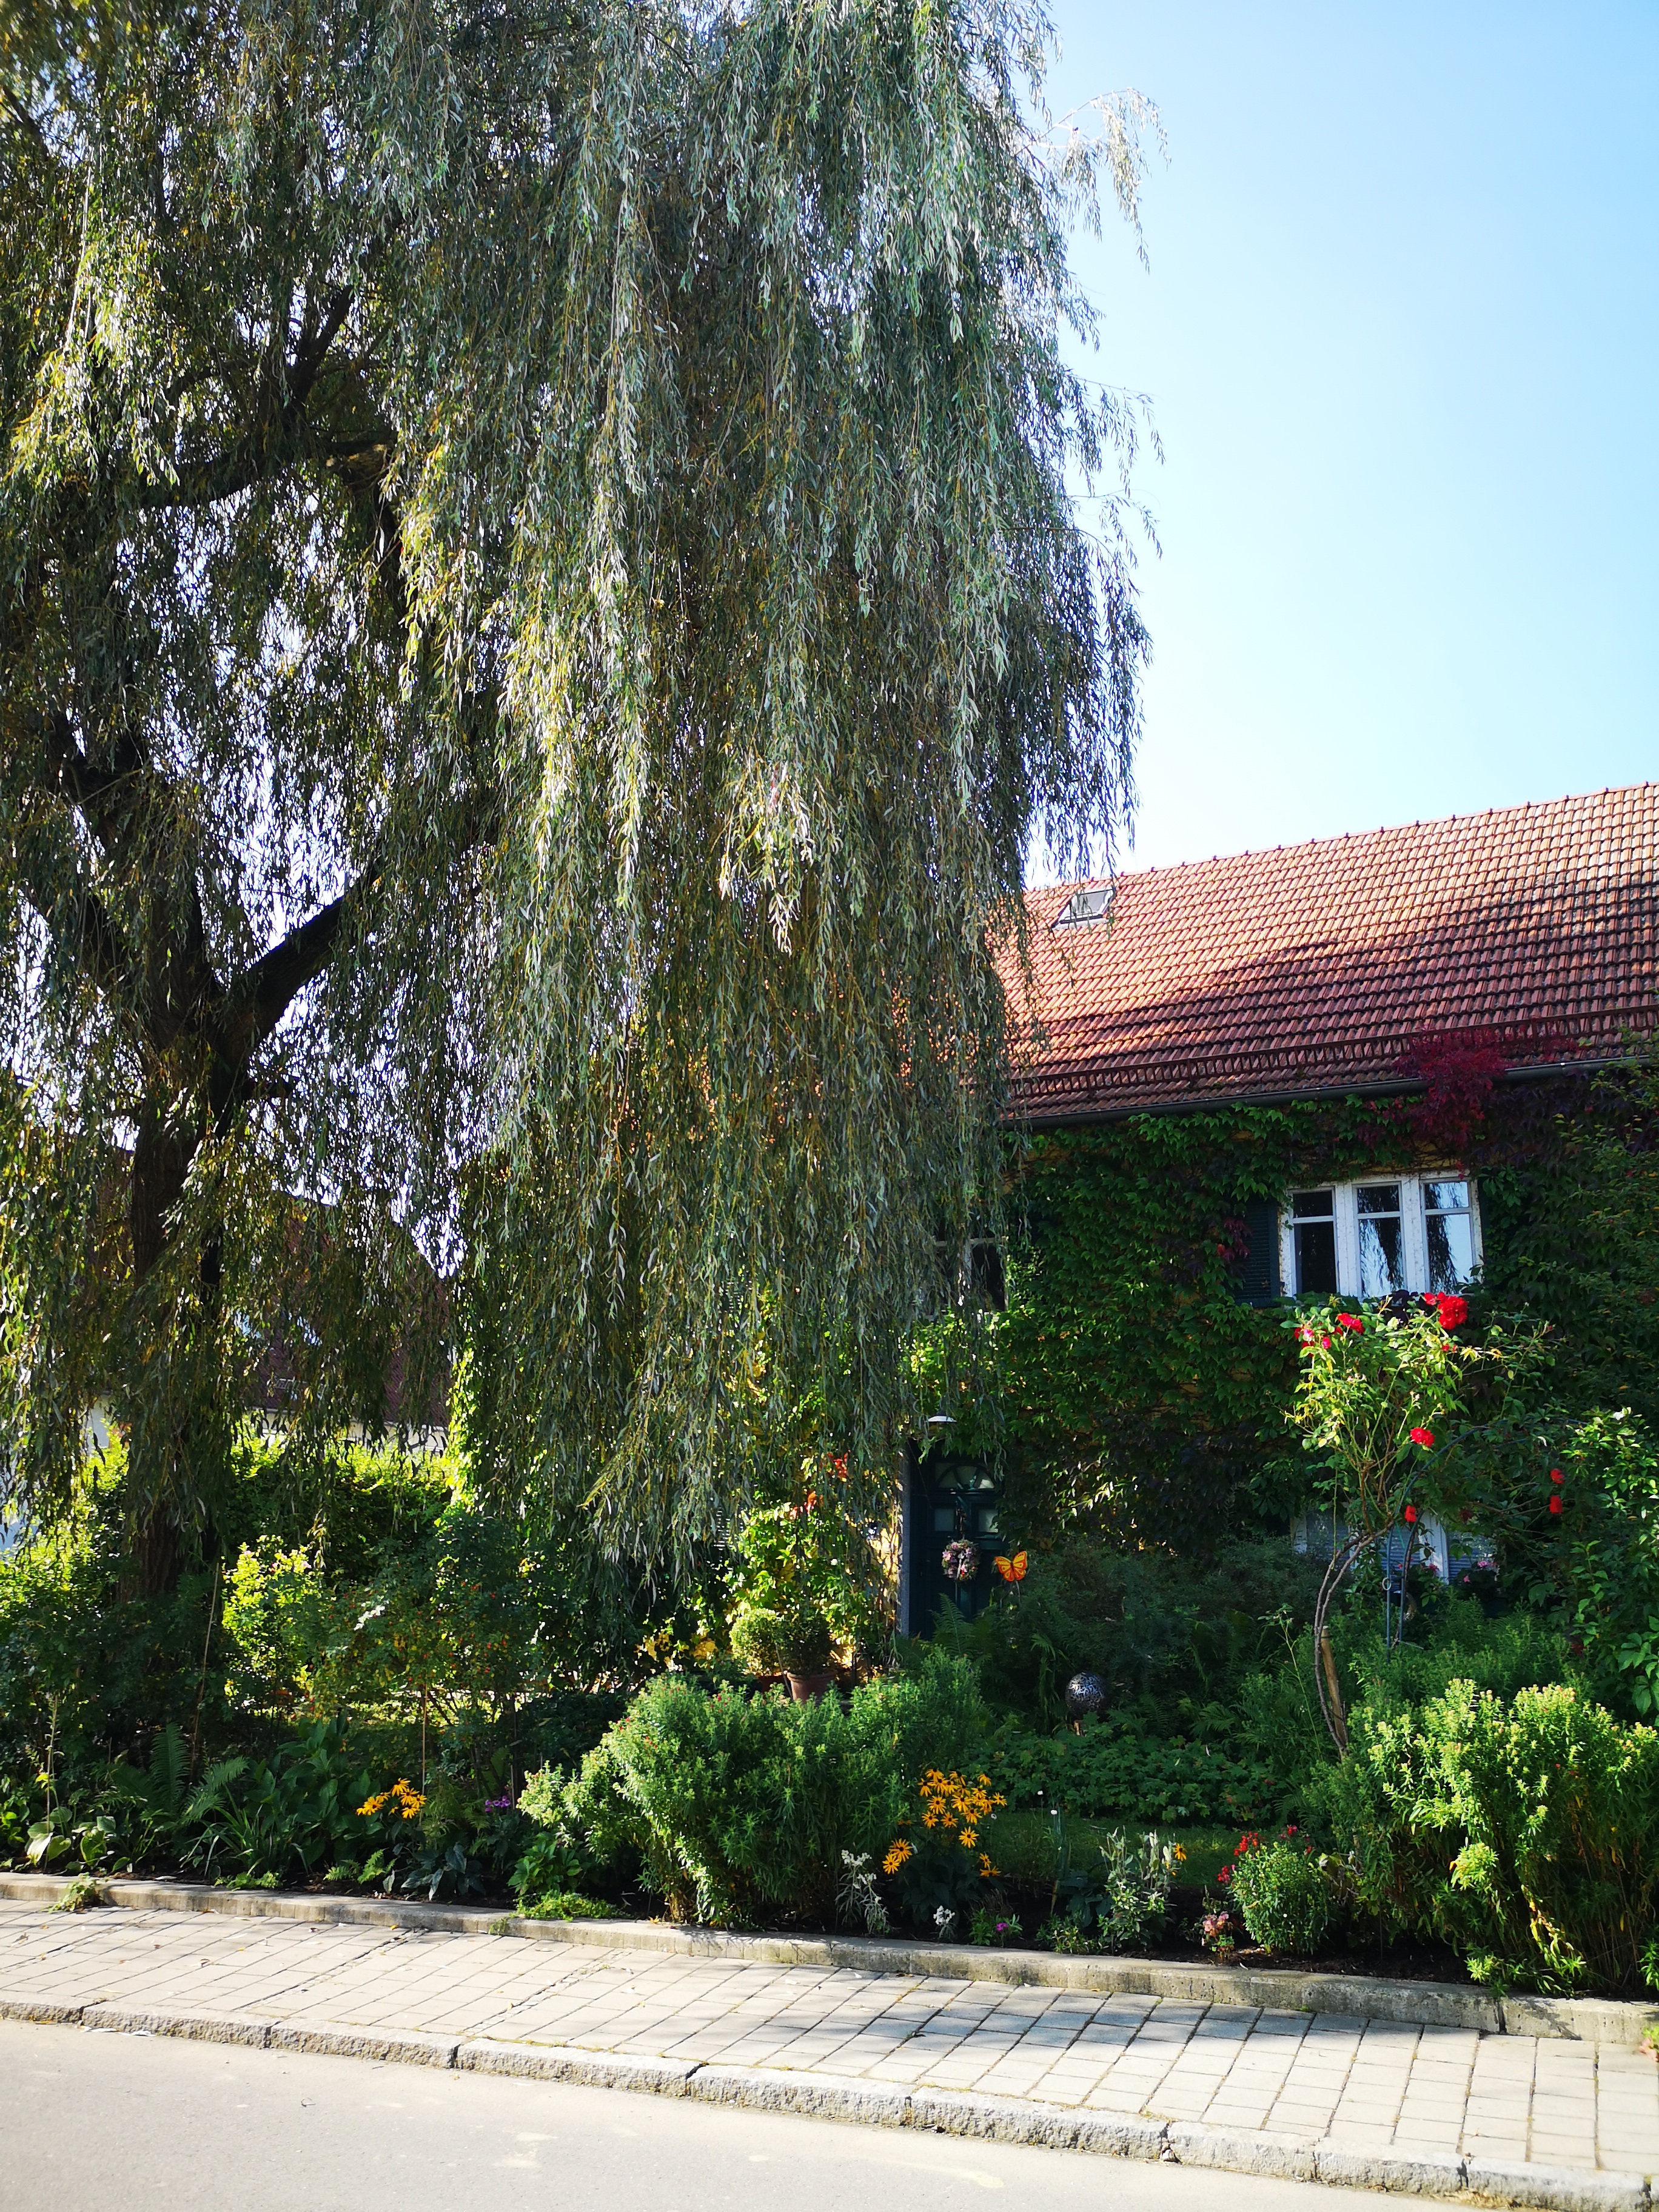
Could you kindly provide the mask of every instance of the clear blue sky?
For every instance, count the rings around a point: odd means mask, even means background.
[[[1262,4],[1262,0],[1050,0],[1063,50],[1048,83],[1052,110],[1133,85],[1159,106],[1170,159],[1151,158],[1143,206],[1148,274],[1121,223],[1073,242],[1073,265],[1103,316],[1099,351],[1079,358],[1092,376],[1149,395],[1166,457],[1138,471],[1164,550],[1142,555],[1143,609],[1154,639],[1132,868],[1659,776],[1659,4]]]

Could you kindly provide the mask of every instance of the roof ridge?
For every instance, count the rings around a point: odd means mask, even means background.
[[[1054,894],[1212,867],[1222,863],[1306,853],[1319,847],[1333,848],[1424,830],[1446,829],[1459,823],[1491,821],[1501,817],[1516,817],[1588,805],[1594,800],[1645,792],[1659,793],[1659,779],[1647,779],[1632,784],[1603,787],[1589,792],[1568,793],[1552,799],[1524,801],[1422,819],[1381,824],[1371,830],[1351,830],[1268,847],[1241,848],[1237,851],[1135,869],[1121,869],[1114,875],[1092,876],[1026,887],[1027,899],[1044,898]]]

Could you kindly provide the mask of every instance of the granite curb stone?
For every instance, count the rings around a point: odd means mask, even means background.
[[[1462,2194],[1467,2182],[1462,2157],[1409,2157],[1391,2152],[1353,2151],[1321,2144],[1316,2147],[1314,2179],[1328,2185],[1425,2196],[1455,2197]]]
[[[1113,2155],[1152,2160],[1163,2157],[1167,2130],[1163,2122],[1110,2115],[1098,2115],[1017,2098],[969,2092],[918,2088],[910,2094],[910,2124],[916,2128],[958,2136],[1066,2149],[1090,2149]]]
[[[913,2124],[913,2095],[890,2085],[851,2081],[838,2076],[711,2063],[696,2066],[687,2084],[687,2095],[703,2102],[792,2113],[887,2128],[900,2128]]]
[[[409,2063],[452,2069],[456,2065],[459,2038],[425,2034],[417,2031],[382,2033],[347,2024],[317,2022],[271,2023],[266,2044],[272,2049],[366,2058],[384,2063]]]
[[[152,2008],[94,2002],[82,2008],[78,2024],[87,2030],[100,2029],[112,2033],[155,2035],[263,2048],[276,2037],[270,2022],[242,2015],[198,2010],[178,2014]]]
[[[1317,2014],[1342,2014],[1408,2026],[1461,2028],[1487,2035],[1508,2033],[1635,2048],[1659,2019],[1659,2005],[1589,1999],[1507,1996],[1454,1985],[1295,1971],[1171,1965],[1127,1958],[1080,1958],[851,1936],[744,1936],[637,1921],[538,1921],[481,1909],[386,1899],[222,1889],[185,1882],[112,1879],[100,1885],[111,1904],[131,1909],[191,1911],[330,1924],[516,1937],[540,1942],[782,1966],[843,1967],[863,1972],[1062,1989]],[[0,1874],[0,1898],[50,1905],[68,1886],[64,1877]]]
[[[1540,2208],[1540,2212],[1648,2212],[1650,2188],[1645,2177],[1601,2171],[1553,2169],[1540,2166],[1516,2166],[1468,2156],[1464,2161],[1467,2190],[1471,2195],[1504,2203]]]
[[[457,2048],[454,2062],[459,2069],[682,2097],[696,2069],[695,2063],[649,2056],[624,2056],[570,2046],[518,2044],[490,2037],[463,2039]]]
[[[84,2006],[46,1999],[21,1999],[0,1997],[0,2018],[44,2025],[76,2025],[81,2024]]]
[[[1200,2122],[1170,2121],[1164,2134],[1169,2154],[1178,2163],[1297,2181],[1316,2179],[1316,2151],[1314,2141],[1260,2130],[1208,2125]]]

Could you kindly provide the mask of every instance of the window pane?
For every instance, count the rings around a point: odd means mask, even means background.
[[[1431,1289],[1452,1292],[1470,1278],[1474,1268],[1472,1230],[1469,1213],[1429,1214],[1426,1222]]]
[[[1368,1217],[1362,1213],[1359,1222],[1360,1297],[1366,1298],[1381,1298],[1405,1287],[1401,1261],[1401,1227],[1398,1216]],[[1366,1193],[1361,1192],[1362,1205]]]
[[[1425,1204],[1430,1212],[1453,1211],[1468,1211],[1469,1205],[1468,1186],[1466,1181],[1430,1181],[1425,1184]]]
[[[1298,1222],[1293,1230],[1297,1294],[1301,1295],[1333,1293],[1337,1288],[1334,1221]]]
[[[1332,1217],[1334,1206],[1334,1192],[1328,1190],[1301,1191],[1292,1194],[1292,1218],[1300,1218],[1306,1217],[1328,1218]]]
[[[1006,1278],[1002,1257],[994,1242],[988,1239],[974,1239],[969,1246],[969,1285],[974,1298],[981,1305],[997,1312],[1006,1310]]]
[[[1358,1194],[1358,1209],[1361,1215],[1399,1215],[1401,1209],[1400,1186],[1396,1183],[1360,1186]]]
[[[955,1509],[950,1506],[937,1507],[933,1508],[933,1530],[937,1534],[950,1534],[955,1530],[957,1517]]]

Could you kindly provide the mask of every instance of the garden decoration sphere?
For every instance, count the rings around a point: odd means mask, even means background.
[[[1104,1678],[1093,1671],[1082,1671],[1072,1677],[1065,1688],[1064,1701],[1068,1717],[1074,1723],[1089,1715],[1100,1716],[1104,1711],[1109,1698],[1109,1686]]]

